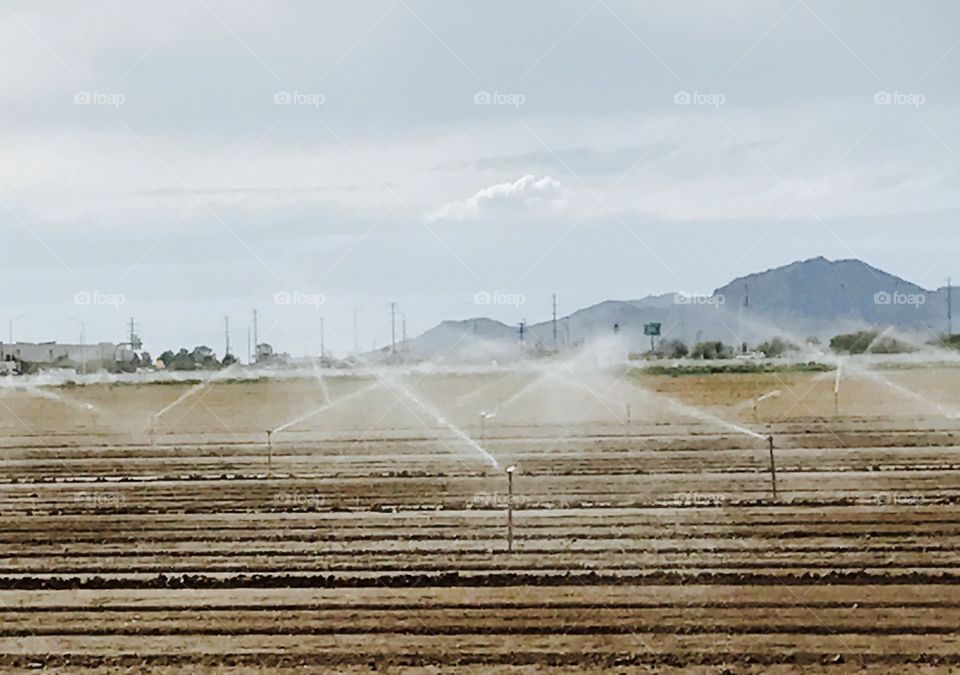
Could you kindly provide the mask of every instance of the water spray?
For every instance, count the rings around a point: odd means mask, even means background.
[[[379,382],[362,387],[331,402],[326,403],[317,408],[295,418],[273,429],[270,433],[278,433],[315,416],[322,412],[346,402],[381,386]]]
[[[85,412],[90,412],[96,409],[93,404],[74,400],[43,388],[28,385],[21,390],[29,395],[63,404],[71,408]]]
[[[774,450],[774,440],[771,434],[767,439],[769,446],[770,469],[771,475],[773,499],[777,501],[777,493],[776,470]]]
[[[490,412],[481,411],[479,414],[480,424],[480,440],[485,442],[486,438],[486,421],[495,417],[497,413],[496,411]]]
[[[388,375],[385,371],[379,371],[368,366],[370,373],[389,391],[399,398],[404,398],[412,403],[440,424],[449,430],[487,462],[493,469],[498,470],[500,466],[495,457],[486,450],[463,430],[451,422],[434,406],[428,403],[418,396],[409,388]]]
[[[753,399],[753,417],[754,421],[758,421],[759,403],[760,403],[766,400],[774,398],[778,398],[781,394],[781,390],[773,390]]]
[[[154,443],[155,425],[164,414],[171,410],[192,395],[199,392],[204,389],[212,382],[214,378],[209,378],[195,384],[173,401],[151,416],[150,421],[150,441],[152,446]],[[228,372],[233,369],[232,365],[222,372]]]
[[[834,403],[835,415],[839,414],[839,398],[840,386],[842,377],[843,361],[838,362],[835,378],[834,389]]]
[[[508,531],[507,547],[509,553],[513,553],[513,478],[516,468],[513,464],[505,469],[508,479],[507,521]]]

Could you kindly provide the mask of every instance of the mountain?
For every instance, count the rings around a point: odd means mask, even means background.
[[[931,291],[855,259],[831,261],[821,256],[737,278],[706,296],[689,296],[678,293],[650,296],[637,300],[609,300],[576,311],[557,320],[555,343],[553,321],[530,324],[525,348],[561,346],[612,334],[615,324],[630,350],[649,349],[649,338],[643,335],[644,323],[660,322],[663,339],[680,339],[690,344],[700,340],[717,339],[733,345],[743,341],[753,344],[778,335],[798,341],[813,335],[825,340],[836,334],[871,327],[892,327],[902,332],[914,332],[923,341],[946,330],[946,289]],[[407,358],[482,362],[519,358],[524,354],[516,328],[490,319],[476,318],[459,321],[446,321],[400,346]]]
[[[739,278],[713,292],[725,296],[728,306],[745,306],[749,312],[773,322],[788,325],[805,325],[808,330],[830,329],[834,324],[852,322],[859,325],[889,325],[907,329],[936,324],[945,313],[943,303],[936,293],[854,259],[832,261],[819,257]]]

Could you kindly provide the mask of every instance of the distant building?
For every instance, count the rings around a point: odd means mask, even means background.
[[[6,343],[0,342],[0,362],[25,363],[42,368],[89,364],[92,368],[99,364],[110,363],[129,363],[138,356],[128,345],[118,345],[111,342],[102,342],[87,345],[67,344],[56,342],[22,342]]]
[[[117,344],[104,342],[84,345],[59,343],[51,341],[39,343],[0,343],[0,361],[13,361],[44,365],[58,365],[66,362],[75,363],[124,360],[122,351]]]
[[[256,345],[255,359],[255,363],[259,365],[286,365],[290,359],[289,353],[276,353],[271,345],[267,343],[261,343]]]

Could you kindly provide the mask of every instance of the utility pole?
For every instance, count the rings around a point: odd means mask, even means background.
[[[406,324],[406,316],[404,311],[401,314],[402,319],[401,322],[402,329],[401,330],[402,342],[405,346],[407,339]]]
[[[225,338],[225,350],[224,355],[225,357],[230,354],[230,337],[229,320],[229,316],[224,316]]]
[[[247,332],[247,364],[251,364],[251,330],[248,325]]]
[[[396,304],[392,301],[390,305],[391,317],[391,353],[395,353],[396,349]]]
[[[513,552],[513,503],[514,499],[513,494],[513,477],[516,467],[512,465],[506,469],[508,480],[507,515],[508,536],[507,545],[509,554]]]
[[[772,435],[770,435],[767,440],[768,440],[771,476],[773,499],[777,501],[777,486],[776,469],[774,451],[774,440]]]
[[[948,330],[948,338],[953,335],[952,330],[952,280],[948,276],[947,285],[947,308]]]
[[[258,317],[256,308],[253,311],[253,361],[255,362],[257,358],[258,342]]]
[[[558,347],[557,317],[557,297],[555,292],[552,296],[552,326],[554,349],[556,350]]]
[[[743,339],[743,313],[749,306],[749,285],[744,283],[744,289],[745,293],[743,306],[740,308],[739,315],[738,340],[739,338],[740,343],[737,347],[737,351],[741,353],[745,353],[745,343]]]
[[[87,370],[87,361],[86,336],[85,321],[71,315],[70,319],[76,322],[80,328],[80,343],[82,366],[82,374],[86,376]]]
[[[325,356],[325,336],[324,323],[324,319],[321,315],[320,320],[320,355],[321,361]]]
[[[358,308],[354,306],[353,311],[353,348],[354,354],[359,354],[358,339]]]

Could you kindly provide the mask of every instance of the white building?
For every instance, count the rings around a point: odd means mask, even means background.
[[[0,361],[22,361],[36,364],[53,365],[67,362],[77,364],[121,360],[123,356],[122,351],[117,344],[104,342],[84,345],[74,344],[63,344],[50,341],[41,343],[0,343]]]

